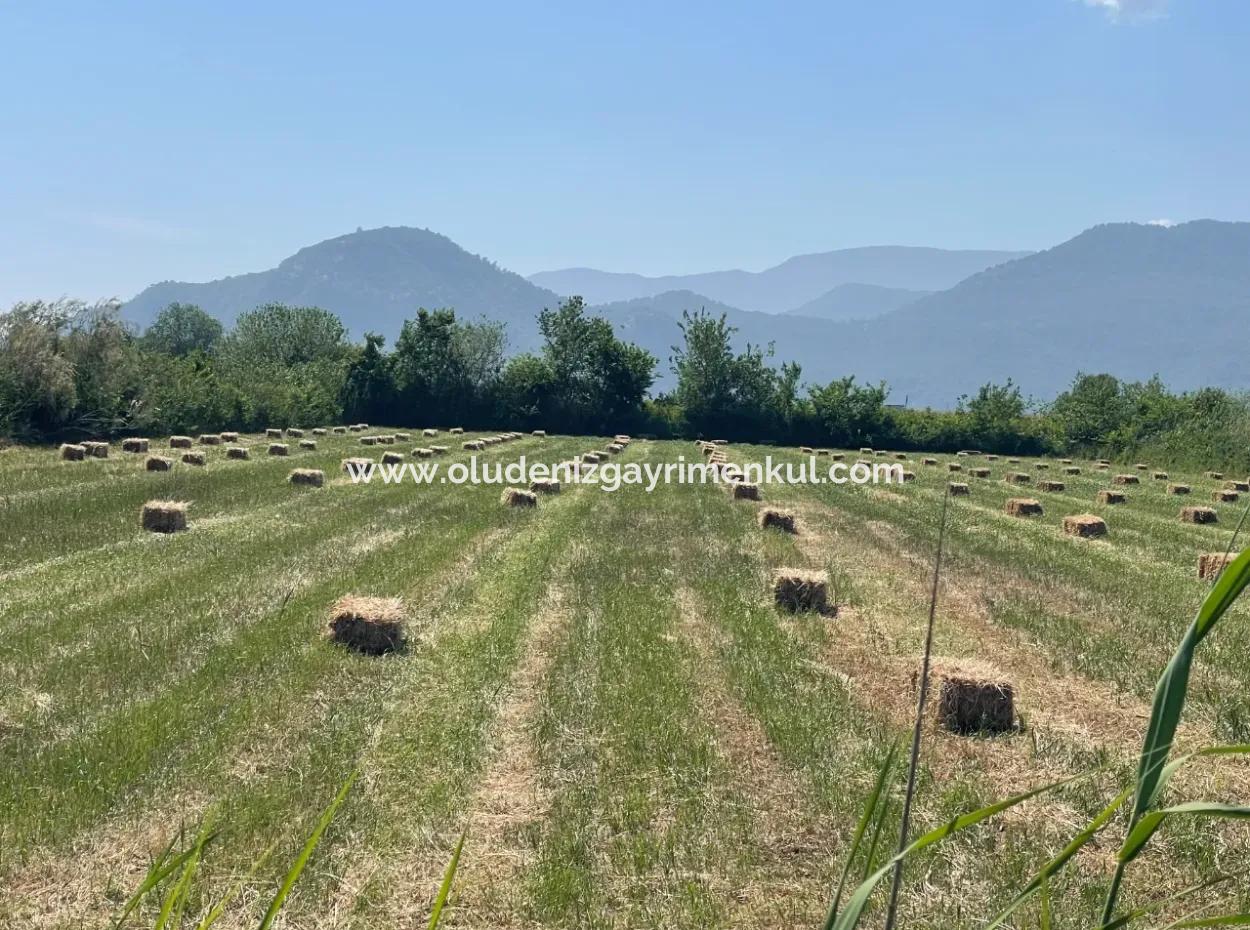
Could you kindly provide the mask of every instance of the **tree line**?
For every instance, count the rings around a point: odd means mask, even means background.
[[[1138,457],[1165,465],[1250,468],[1250,399],[1215,388],[1174,394],[1159,381],[1125,382],[1106,374],[1079,374],[1070,388],[1046,406],[1031,403],[1012,382],[986,385],[949,411],[891,407],[887,384],[862,384],[849,375],[823,384],[805,383],[798,364],[774,360],[772,347],[735,348],[735,329],[721,316],[686,312],[681,323],[681,339],[666,362],[676,381],[671,391],[652,393],[661,359],[617,336],[609,321],[589,314],[580,297],[538,314],[539,350],[509,356],[503,323],[460,320],[452,309],[422,310],[405,322],[392,348],[374,333],[355,343],[338,317],[322,308],[268,304],[241,314],[230,329],[196,306],[172,303],[142,333],[122,322],[117,302],[39,301],[20,303],[0,316],[0,438],[28,441],[129,434],[188,433],[341,422],[531,429],[568,433],[630,432],[665,437],[713,437],[741,441],[939,451],[978,449],[1006,454],[1095,454]]]

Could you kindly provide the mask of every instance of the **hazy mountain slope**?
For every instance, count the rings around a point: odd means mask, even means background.
[[[126,317],[142,325],[150,322],[158,311],[174,300],[194,303],[228,323],[241,313],[269,300],[324,307],[340,315],[354,335],[373,330],[394,338],[404,319],[413,317],[418,308],[454,307],[462,317],[475,318],[482,315],[507,322],[518,340],[532,334],[537,312],[558,302],[558,297],[483,258],[465,251],[449,239],[431,231],[405,227],[386,227],[341,236],[304,248],[273,269],[199,284],[165,282],[149,287],[124,306]]]
[[[1066,386],[1077,371],[1107,371],[1123,378],[1144,379],[1158,372],[1173,388],[1186,389],[1207,385],[1250,389],[1250,369],[1243,361],[1250,342],[1250,224],[1200,221],[1169,228],[1134,224],[1112,224],[1096,227],[1054,248],[981,273],[944,292],[931,295],[879,319],[861,324],[846,324],[828,344],[830,365],[889,380],[898,395],[908,394],[912,400],[945,405],[987,380],[1013,379],[1036,397],[1049,398]]]
[[[931,291],[904,289],[857,283],[848,283],[836,287],[817,298],[787,312],[788,315],[798,315],[830,320],[860,320],[876,318],[929,295]]]
[[[585,268],[543,272],[531,275],[529,281],[560,294],[579,294],[591,303],[605,303],[656,295],[668,291],[688,290],[732,306],[775,313],[788,311],[815,299],[839,285],[851,283],[873,284],[884,287],[931,291],[949,288],[968,276],[1029,253],[975,250],[955,251],[930,248],[885,246],[857,248],[797,256],[759,273],[734,270],[688,275],[653,277],[599,271]]]

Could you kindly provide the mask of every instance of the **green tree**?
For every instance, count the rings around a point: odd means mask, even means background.
[[[1049,411],[1058,423],[1067,441],[1075,445],[1098,446],[1110,444],[1116,432],[1130,419],[1131,407],[1118,379],[1108,374],[1081,374],[1077,375],[1072,386],[1052,403]]]
[[[382,350],[385,341],[383,336],[367,332],[364,346],[348,367],[345,377],[342,397],[343,415],[345,419],[353,421],[383,422],[388,421],[396,408],[396,391],[391,368]]]
[[[224,334],[222,324],[199,307],[191,304],[170,303],[157,317],[144,333],[143,344],[148,350],[174,356],[184,357],[196,352],[208,354],[214,350]]]
[[[1019,388],[1009,378],[1004,385],[989,383],[982,386],[973,397],[960,397],[958,411],[966,415],[972,444],[989,449],[1006,452],[1019,451],[1023,420],[1027,406]]]
[[[851,447],[879,442],[888,429],[888,420],[884,406],[888,391],[884,383],[873,386],[856,384],[854,375],[832,381],[828,385],[811,387],[809,394],[815,416],[823,427],[830,442],[836,445]]]

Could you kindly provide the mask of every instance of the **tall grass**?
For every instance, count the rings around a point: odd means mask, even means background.
[[[1099,930],[1126,927],[1229,879],[1221,875],[1125,912],[1120,905],[1123,882],[1130,867],[1169,820],[1190,818],[1239,820],[1250,819],[1250,806],[1199,800],[1161,806],[1164,792],[1175,773],[1189,762],[1210,757],[1250,754],[1250,744],[1209,746],[1171,760],[1175,740],[1187,695],[1196,650],[1250,583],[1250,553],[1248,549],[1231,562],[1216,580],[1159,679],[1134,781],[1126,786],[1013,896],[1009,905],[988,924],[986,930],[999,927],[1028,900],[1038,895],[1042,926],[1052,925],[1049,883],[1108,825],[1131,797],[1133,804],[1103,907]],[[912,841],[874,871],[852,893],[840,910],[843,888],[839,886],[825,924],[826,930],[850,930],[859,926],[874,892],[885,876],[898,870],[906,859],[1025,801],[1042,796],[1085,776],[1076,776],[1030,790],[962,815]],[[892,752],[885,761],[877,786],[870,794],[848,853],[847,867],[860,850],[864,835],[863,825],[875,820],[890,794],[883,789],[894,761]],[[1168,928],[1250,925],[1250,913],[1190,917],[1167,923]],[[893,923],[898,885],[896,881],[887,913],[887,927]],[[914,782],[916,747],[913,743],[913,764],[908,777],[908,794]],[[917,735],[924,705],[917,708]]]

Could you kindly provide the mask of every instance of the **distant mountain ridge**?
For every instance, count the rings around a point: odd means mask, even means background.
[[[647,348],[660,360],[658,390],[672,384],[666,361],[680,338],[678,324],[683,310],[723,313],[738,330],[737,344],[775,345],[777,361],[799,361],[809,383],[852,374],[865,381],[888,381],[895,401],[948,407],[986,381],[1013,379],[1027,393],[1046,400],[1065,388],[1077,371],[1101,371],[1140,380],[1158,372],[1174,390],[1211,386],[1250,390],[1250,369],[1243,361],[1250,342],[1250,223],[1198,221],[1168,228],[1126,223],[1097,226],[1051,249],[987,268],[944,290],[904,302],[865,320],[826,319],[794,313],[774,314],[744,309],[705,292],[682,288],[591,307],[614,323],[621,335]],[[226,321],[267,300],[321,306],[338,314],[355,336],[371,329],[392,338],[419,307],[453,306],[463,318],[487,317],[507,323],[511,351],[530,350],[539,344],[535,316],[561,298],[427,230],[395,228],[359,232],[310,246],[270,270],[199,284],[162,283],[147,289],[123,307],[125,316],[143,325],[171,301],[195,302]],[[830,288],[816,298],[854,306],[848,295],[871,293],[859,286]]]
[[[560,298],[481,257],[465,251],[448,238],[428,230],[405,227],[383,227],[340,236],[303,248],[273,269],[201,283],[164,282],[150,286],[125,305],[126,317],[144,326],[163,308],[173,301],[194,303],[228,324],[241,312],[270,301],[320,306],[340,314],[354,335],[373,330],[394,338],[403,320],[414,316],[418,308],[454,307],[463,318],[487,317],[504,321],[519,334],[535,328],[534,318],[544,306],[555,306]]]
[[[948,250],[924,247],[874,246],[796,256],[758,273],[738,270],[654,277],[581,268],[542,272],[528,276],[531,282],[562,295],[580,294],[590,303],[607,303],[652,296],[671,291],[689,291],[743,309],[782,314],[814,300],[842,284],[855,284],[923,291],[943,290],[982,270],[1031,254],[1026,252],[985,250]]]
[[[931,291],[893,288],[857,283],[846,283],[838,286],[811,301],[785,312],[789,314],[831,320],[862,320],[875,318],[898,309],[934,292]]]

